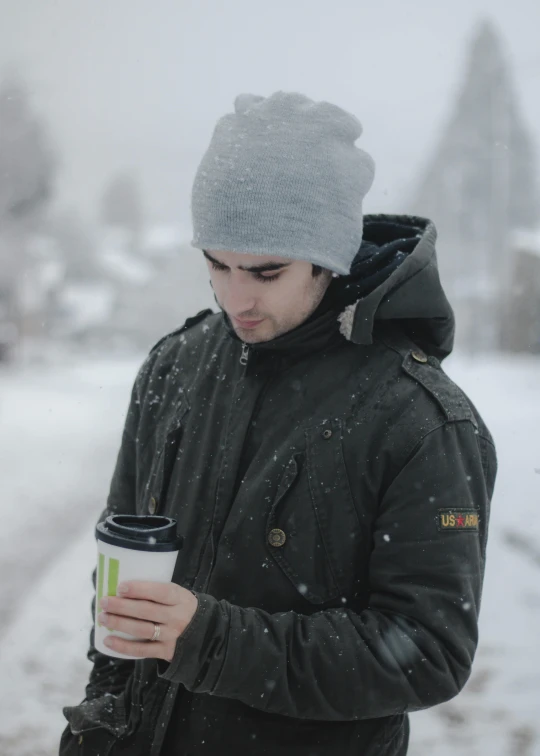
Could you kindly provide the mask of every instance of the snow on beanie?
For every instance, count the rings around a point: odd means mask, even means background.
[[[194,236],[191,245],[199,249],[279,256],[291,259],[305,260],[340,274],[348,274],[353,260],[361,244],[363,227],[362,201],[372,185],[375,167],[373,158],[354,144],[362,132],[362,126],[355,116],[328,102],[315,102],[301,94],[280,91],[266,98],[250,94],[239,95],[234,102],[235,111],[218,120],[209,146],[200,164],[194,181],[191,204]]]

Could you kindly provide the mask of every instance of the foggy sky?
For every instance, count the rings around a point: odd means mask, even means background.
[[[155,220],[178,220],[190,233],[189,194],[195,169],[208,143],[216,120],[231,109],[235,95],[245,91],[267,96],[278,89],[300,91],[316,100],[325,99],[353,112],[364,124],[364,134],[357,144],[371,152],[377,164],[376,180],[364,206],[367,210],[401,211],[434,145],[463,72],[463,51],[477,21],[489,15],[502,29],[513,64],[527,124],[540,142],[540,49],[538,43],[540,4],[535,0],[463,0],[441,3],[425,0],[267,0],[0,0],[0,73],[15,63],[30,84],[36,107],[47,117],[62,160],[57,206],[75,208],[91,219],[104,184],[115,171],[129,169],[141,178],[147,207]]]

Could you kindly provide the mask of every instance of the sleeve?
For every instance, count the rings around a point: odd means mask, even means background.
[[[336,721],[373,718],[424,709],[455,697],[468,679],[478,639],[478,616],[480,607],[490,503],[496,472],[496,455],[490,438],[479,435],[470,420],[447,423],[424,436],[383,495],[374,528],[369,577],[370,597],[368,608],[357,613],[348,608],[330,609],[307,616],[290,611],[272,615],[255,608],[243,608],[198,593],[199,607],[192,621],[178,641],[172,662],[159,665],[160,676],[194,691],[237,699],[252,707],[268,712],[306,719]],[[444,527],[441,517],[454,511],[454,519],[469,511],[468,527]]]
[[[147,391],[159,369],[159,363],[162,353],[166,353],[168,344],[174,346],[172,337],[184,331],[191,324],[198,322],[213,311],[205,309],[186,322],[181,328],[165,336],[154,345],[139,370],[133,386],[116,463],[105,508],[100,515],[96,524],[102,521],[111,514],[136,514],[137,484],[137,439],[141,429],[149,423],[150,415],[141,420],[142,408]],[[96,602],[96,566],[92,574],[94,593],[91,604],[92,626],[87,657],[93,664],[86,690],[86,702],[95,699],[105,694],[117,695],[123,691],[130,676],[134,669],[135,661],[111,657],[98,652],[94,644],[94,621]]]
[[[102,711],[104,696],[119,696],[125,689],[134,668],[135,661],[110,657],[99,652],[94,645],[94,622],[96,598],[96,568],[92,575],[94,594],[91,604],[92,620],[89,646],[87,657],[93,664],[85,690],[85,697],[77,706],[62,706],[63,715],[68,721],[61,738],[59,749],[60,756],[67,756],[80,752],[83,733],[86,739],[87,729],[92,729],[92,739],[97,747],[97,741],[106,737],[110,743],[111,733],[102,728],[100,720],[96,721],[97,711]],[[116,464],[113,474],[106,506],[96,522],[100,522],[111,513],[131,513],[134,509],[136,490],[135,438],[138,421],[138,394],[136,381],[133,389]],[[75,723],[75,728],[82,727],[82,730],[73,729]],[[113,708],[109,707],[112,714]]]
[[[142,368],[132,390],[131,398],[124,426],[120,448],[112,478],[106,506],[96,522],[101,522],[111,514],[135,514],[136,490],[136,439],[139,416],[139,399],[138,382],[142,373]],[[96,599],[95,589],[97,568],[91,573],[94,590],[91,606],[92,618],[92,628],[90,634],[90,642],[87,657],[93,664],[86,690],[86,700],[90,700],[106,694],[118,695],[122,691],[134,667],[134,661],[111,657],[98,652],[94,645],[94,622]]]

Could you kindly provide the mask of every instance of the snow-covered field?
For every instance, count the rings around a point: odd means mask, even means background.
[[[103,507],[115,459],[132,381],[141,360],[103,363],[77,360],[72,364],[65,358],[53,367],[44,363],[28,364],[23,368],[0,372],[0,567],[0,756],[51,756],[57,753],[59,737],[64,721],[61,706],[82,700],[89,664],[85,658],[92,592],[91,575],[95,560],[94,524]]]
[[[85,658],[90,626],[91,574],[95,559],[93,524],[103,506],[131,385],[139,360],[107,363],[78,361],[71,365],[28,366],[15,372],[0,372],[0,570],[0,756],[55,756],[65,722],[60,707],[81,701],[90,665]],[[413,715],[410,756],[540,756],[540,360],[460,357],[449,361],[446,368],[471,396],[493,432],[498,448],[500,469],[493,506],[481,622],[481,642],[471,679],[460,697],[443,706]]]

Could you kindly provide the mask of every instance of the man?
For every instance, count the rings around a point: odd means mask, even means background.
[[[192,200],[195,245],[205,256],[220,314],[204,311],[153,347],[136,380],[105,516],[114,513],[159,513],[175,518],[184,541],[171,584],[131,581],[124,597],[110,597],[100,620],[111,630],[123,630],[146,640],[128,641],[111,635],[111,649],[137,657],[136,661],[107,657],[91,646],[87,657],[94,663],[83,704],[63,709],[68,721],[59,753],[152,755],[250,754],[254,756],[401,755],[408,751],[408,713],[444,702],[459,693],[469,676],[476,647],[490,503],[496,471],[495,449],[489,432],[468,397],[443,373],[439,362],[451,352],[455,321],[437,276],[434,224],[416,217],[362,216],[362,201],[373,181],[374,161],[354,144],[362,129],[355,117],[328,103],[316,103],[301,95],[280,92],[268,97],[238,96],[234,112],[220,120],[195,178]]]

